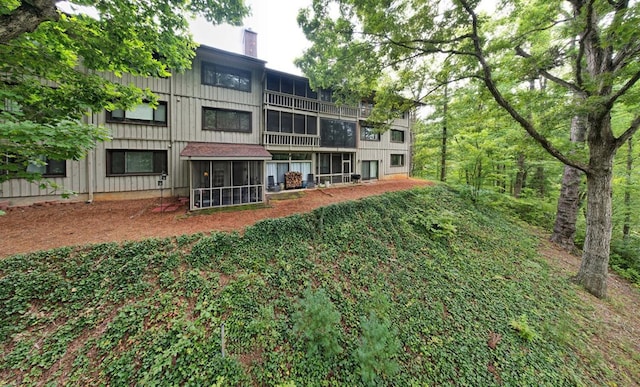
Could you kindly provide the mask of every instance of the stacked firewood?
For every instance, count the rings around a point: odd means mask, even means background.
[[[285,187],[288,189],[294,188],[298,188],[302,187],[303,180],[302,179],[302,173],[300,172],[293,171],[289,172],[285,172]]]

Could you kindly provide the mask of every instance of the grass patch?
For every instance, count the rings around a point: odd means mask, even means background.
[[[315,385],[587,385],[594,380],[616,383],[621,378],[596,371],[603,367],[583,360],[585,355],[572,345],[582,333],[574,323],[578,301],[569,296],[575,287],[566,279],[556,277],[537,253],[537,239],[493,210],[477,207],[444,186],[392,193],[324,207],[307,214],[260,221],[243,233],[218,233],[57,250],[8,257],[0,262],[0,343],[4,355],[0,360],[0,380],[7,384],[129,385],[154,383],[165,385],[274,385],[278,384]]]
[[[303,197],[307,194],[306,193],[302,191],[294,191],[290,192],[270,193],[267,195],[269,196],[269,200],[283,200],[298,199]]]

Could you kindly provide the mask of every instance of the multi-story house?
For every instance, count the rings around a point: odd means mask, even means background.
[[[117,77],[105,74],[114,81],[134,84],[154,91],[160,103],[154,108],[145,103],[126,111],[96,112],[87,118],[89,123],[107,126],[111,131],[113,140],[99,144],[81,161],[50,161],[42,170],[44,177],[78,194],[78,198],[86,201],[159,196],[161,188],[166,195],[189,197],[190,209],[194,209],[262,202],[269,191],[293,187],[284,185],[287,172],[299,172],[305,187],[321,184],[351,183],[353,179],[369,180],[408,176],[410,169],[412,115],[408,112],[393,122],[389,131],[379,134],[367,119],[372,106],[363,102],[358,106],[337,105],[332,101],[331,90],[312,90],[306,78],[269,69],[255,55],[255,34],[246,30],[246,53],[238,54],[204,46],[199,47],[191,70],[166,78]],[[60,195],[23,180],[12,179],[0,185],[0,200],[16,205],[56,199]]]

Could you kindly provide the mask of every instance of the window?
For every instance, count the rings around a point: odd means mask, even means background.
[[[201,80],[202,84],[215,86],[233,89],[247,92],[251,92],[251,72],[247,70],[243,70],[211,63],[203,62],[202,67],[202,76]]]
[[[405,156],[402,154],[391,154],[391,166],[394,167],[401,167],[405,165]]]
[[[163,150],[107,150],[107,176],[128,175],[137,175],[160,174],[167,171],[167,152]]]
[[[327,119],[320,119],[321,147],[331,147],[356,148],[356,123],[347,121]]]
[[[404,136],[405,132],[401,130],[391,130],[391,142],[395,142],[404,143],[405,139]]]
[[[321,89],[320,92],[320,97],[321,101],[329,102],[333,102],[333,98],[332,91],[330,90]]]
[[[227,131],[244,132],[251,132],[252,130],[251,112],[218,109],[203,107],[203,122],[202,126],[203,130]]]
[[[41,159],[45,161],[45,165],[36,164],[30,163],[27,167],[27,173],[38,173],[45,177],[66,177],[66,160],[54,160],[42,157]]]
[[[119,109],[111,111],[112,112],[107,111],[107,122],[122,122],[161,125],[167,125],[167,102],[159,100],[158,105],[155,109],[148,103],[144,103],[136,106],[129,110],[123,110]]]
[[[277,75],[277,74],[268,73],[266,77],[266,89],[269,90],[311,99],[317,99],[318,95],[317,92],[313,91],[310,86],[308,81],[301,79],[293,79],[289,77]]]
[[[45,164],[28,162],[22,157],[8,156],[6,154],[0,163],[0,174],[5,175],[10,175],[11,178],[20,178],[25,176],[24,173],[29,174],[37,173],[42,175],[44,177],[66,177],[66,160],[55,160],[47,158],[43,156],[39,158]]]
[[[360,139],[364,141],[380,141],[380,133],[376,132],[376,129],[371,125],[363,123],[361,123],[360,134]]]
[[[276,132],[302,134],[313,135],[317,135],[317,128],[316,117],[300,114],[294,114],[286,112],[282,112],[273,110],[268,110],[266,116],[266,130],[270,132]]]

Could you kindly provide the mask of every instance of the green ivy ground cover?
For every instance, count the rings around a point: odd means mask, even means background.
[[[588,380],[580,361],[565,340],[571,328],[566,312],[573,307],[564,295],[571,288],[565,279],[551,277],[549,267],[536,255],[536,240],[519,227],[489,209],[478,209],[447,188],[439,187],[393,193],[324,207],[307,214],[262,221],[246,229],[243,235],[219,233],[62,249],[9,257],[0,262],[0,340],[3,355],[0,361],[0,384],[119,385],[386,385],[576,385]]]

